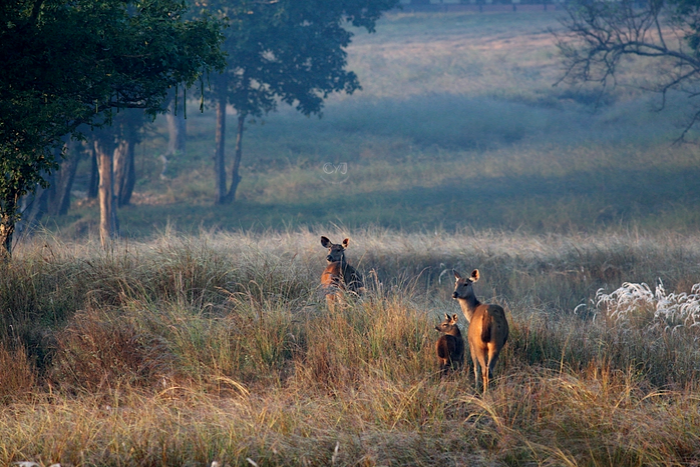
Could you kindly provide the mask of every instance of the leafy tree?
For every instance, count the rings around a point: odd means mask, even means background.
[[[568,16],[563,20],[563,31],[555,33],[559,50],[564,58],[565,74],[562,80],[575,83],[588,82],[598,83],[604,87],[615,85],[621,63],[628,57],[646,57],[654,61],[658,81],[645,89],[660,93],[663,106],[670,91],[684,92],[692,99],[696,100],[694,113],[688,121],[681,138],[700,120],[700,104],[697,100],[700,81],[700,3],[696,0],[653,0],[642,2],[631,0],[609,1],[579,0],[567,5]]]
[[[286,0],[264,1],[240,0],[213,0],[207,4],[212,13],[229,19],[229,27],[225,30],[226,38],[223,48],[227,53],[227,66],[225,71],[213,81],[213,92],[210,98],[217,106],[217,119],[215,165],[217,194],[216,202],[221,204],[233,202],[240,181],[239,170],[242,154],[242,139],[246,117],[259,117],[276,109],[279,101],[292,105],[305,115],[319,114],[328,95],[334,92],[352,93],[361,88],[355,73],[346,70],[347,60],[346,50],[354,34],[345,26],[349,24],[374,32],[377,21],[385,11],[395,6],[399,0]],[[227,189],[225,165],[225,110],[227,103],[237,110],[237,139],[230,185]]]
[[[62,145],[62,136],[76,133],[80,124],[97,126],[110,124],[113,108],[143,108],[152,114],[163,110],[161,105],[169,88],[179,83],[192,84],[203,70],[221,66],[219,23],[203,18],[186,22],[182,17],[186,9],[185,3],[177,0],[11,0],[0,2],[0,62],[4,66],[0,78],[0,223],[0,244],[6,255],[10,253],[14,226],[21,216],[18,206],[19,197],[33,191],[37,185],[46,186],[46,176],[56,169],[58,160],[53,151]],[[104,244],[114,232],[107,221],[112,214],[109,204],[112,193],[109,181],[101,192],[101,237]],[[110,155],[100,158],[100,174],[107,180],[113,168]],[[115,142],[103,141],[104,148]]]
[[[166,156],[181,156],[185,154],[186,150],[187,135],[186,130],[186,88],[181,90],[176,88],[171,90],[168,96],[168,110],[166,114],[166,120],[169,134],[168,145]]]

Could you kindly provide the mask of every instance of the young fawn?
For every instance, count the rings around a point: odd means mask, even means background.
[[[438,340],[436,344],[436,349],[442,377],[447,375],[451,369],[461,367],[464,359],[464,342],[459,328],[457,324],[458,318],[457,313],[451,317],[445,312],[445,320],[434,328],[443,334]]]
[[[489,378],[493,376],[493,371],[500,353],[508,338],[509,328],[503,308],[498,305],[481,304],[475,296],[472,285],[480,279],[479,271],[475,269],[469,278],[462,277],[458,272],[453,270],[456,281],[453,298],[458,300],[464,315],[469,323],[467,338],[474,367],[475,381],[476,388],[479,383],[479,374],[481,371],[484,393],[488,389]]]
[[[362,278],[356,269],[348,264],[345,257],[345,250],[349,244],[349,239],[345,238],[341,244],[334,244],[327,237],[321,236],[321,245],[329,250],[326,259],[328,263],[321,277],[321,289],[325,296],[327,305],[329,309],[333,309],[335,304],[341,301],[344,292],[348,291],[359,295],[364,289]]]

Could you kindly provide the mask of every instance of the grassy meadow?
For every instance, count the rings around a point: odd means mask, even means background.
[[[358,31],[348,55],[349,68],[357,73],[364,89],[351,96],[338,95],[329,97],[322,118],[301,116],[288,105],[246,127],[238,201],[232,206],[214,206],[214,110],[199,113],[197,102],[190,102],[187,112],[188,141],[186,154],[171,156],[161,179],[167,134],[163,118],[149,126],[137,151],[138,180],[133,205],[119,211],[121,233],[128,238],[144,238],[168,228],[196,235],[200,229],[281,229],[333,224],[359,229],[368,225],[409,231],[442,228],[452,231],[463,227],[543,233],[589,232],[611,227],[655,229],[694,232],[699,225],[699,156],[695,146],[673,145],[684,121],[683,100],[670,96],[666,109],[657,112],[658,98],[641,93],[632,85],[653,78],[654,67],[640,61],[627,64],[618,86],[601,94],[599,89],[555,83],[561,78],[561,67],[549,28],[558,28],[560,12],[392,14],[380,22],[375,35]],[[63,237],[80,238],[95,236],[98,214],[96,203],[84,201],[89,163],[83,160],[77,179],[75,203],[68,216],[46,219],[45,225]],[[228,127],[229,165],[232,161],[235,129],[233,114]],[[344,162],[346,171],[334,171]]]
[[[349,51],[349,68],[357,72],[364,89],[355,95],[330,97],[322,118],[306,118],[287,108],[247,126],[239,198],[232,206],[213,206],[213,112],[188,111],[188,153],[170,158],[164,178],[160,177],[167,132],[160,118],[150,125],[137,156],[139,182],[132,206],[118,210],[123,237],[104,251],[96,237],[97,208],[82,197],[87,181],[87,164],[79,169],[74,206],[66,217],[45,219],[44,229],[18,243],[11,262],[0,264],[0,466],[18,462],[70,466],[697,466],[700,462],[700,289],[699,153],[693,145],[673,145],[687,108],[672,96],[664,110],[653,112],[655,101],[631,85],[653,78],[645,62],[629,62],[617,88],[605,91],[556,83],[561,71],[549,28],[557,28],[557,12],[490,13],[393,13],[381,21],[376,34],[358,33]],[[452,297],[454,267],[465,275],[478,267],[483,278],[474,286],[479,299],[504,306],[511,332],[487,394],[475,390],[471,363],[441,379],[435,352],[438,325],[445,313],[458,313],[463,330],[467,325]],[[367,291],[361,298],[348,297],[346,306],[329,312],[318,289],[326,253],[319,236],[338,242],[349,236],[348,260],[364,274]],[[345,164],[348,171],[323,170]]]
[[[546,236],[466,232],[427,234],[370,229],[353,232],[348,257],[365,275],[368,293],[329,313],[317,289],[325,255],[317,232],[213,233],[192,237],[168,233],[144,243],[133,242],[104,253],[97,244],[44,242],[23,246],[13,264],[1,266],[0,299],[4,309],[0,355],[0,464],[29,460],[44,465],[245,465],[610,465],[691,465],[698,460],[700,424],[698,328],[698,296],[635,295],[631,289],[611,293],[627,279],[654,285],[661,273],[665,290],[690,290],[700,267],[699,239],[677,235],[658,237],[632,233],[603,236]],[[488,394],[482,396],[474,387],[470,365],[446,378],[440,378],[434,348],[438,334],[433,328],[445,313],[460,313],[453,299],[451,268],[467,271],[477,264],[483,277],[476,286],[479,297],[504,305],[512,330]],[[323,232],[340,238],[344,229]],[[606,288],[607,302],[595,293]]]

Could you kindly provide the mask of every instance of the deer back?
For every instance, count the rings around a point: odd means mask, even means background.
[[[438,340],[436,344],[436,350],[438,357],[442,360],[463,361],[464,346],[464,342],[461,336],[446,335],[442,335]]]
[[[504,310],[498,305],[490,305],[482,304],[477,307],[472,316],[468,331],[468,337],[470,344],[483,348],[490,344],[495,346],[499,349],[503,347],[508,337],[509,331]]]
[[[345,266],[341,266],[343,281],[348,290],[358,294],[364,289],[364,285],[361,276],[357,270],[353,267],[346,263],[345,262]]]

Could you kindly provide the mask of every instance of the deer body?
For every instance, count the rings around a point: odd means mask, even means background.
[[[474,270],[469,278],[463,278],[457,271],[453,271],[456,279],[455,289],[453,296],[459,303],[465,317],[469,323],[467,338],[474,367],[475,383],[478,388],[480,373],[482,378],[484,393],[487,389],[489,380],[493,376],[493,371],[500,353],[508,338],[509,329],[504,310],[500,305],[482,304],[476,297],[473,290],[472,284],[479,280],[479,270]]]
[[[459,328],[457,324],[458,319],[456,313],[451,317],[445,313],[445,320],[439,325],[434,328],[443,334],[438,340],[436,344],[436,351],[442,376],[444,376],[454,367],[458,368],[462,366],[464,358],[464,342]]]
[[[361,276],[356,269],[347,263],[345,256],[345,250],[349,244],[349,238],[343,240],[342,244],[334,244],[327,237],[321,236],[321,245],[328,249],[328,254],[326,258],[328,263],[321,276],[321,289],[326,298],[326,302],[330,310],[334,305],[342,300],[343,293],[348,291],[359,295],[364,289]]]

